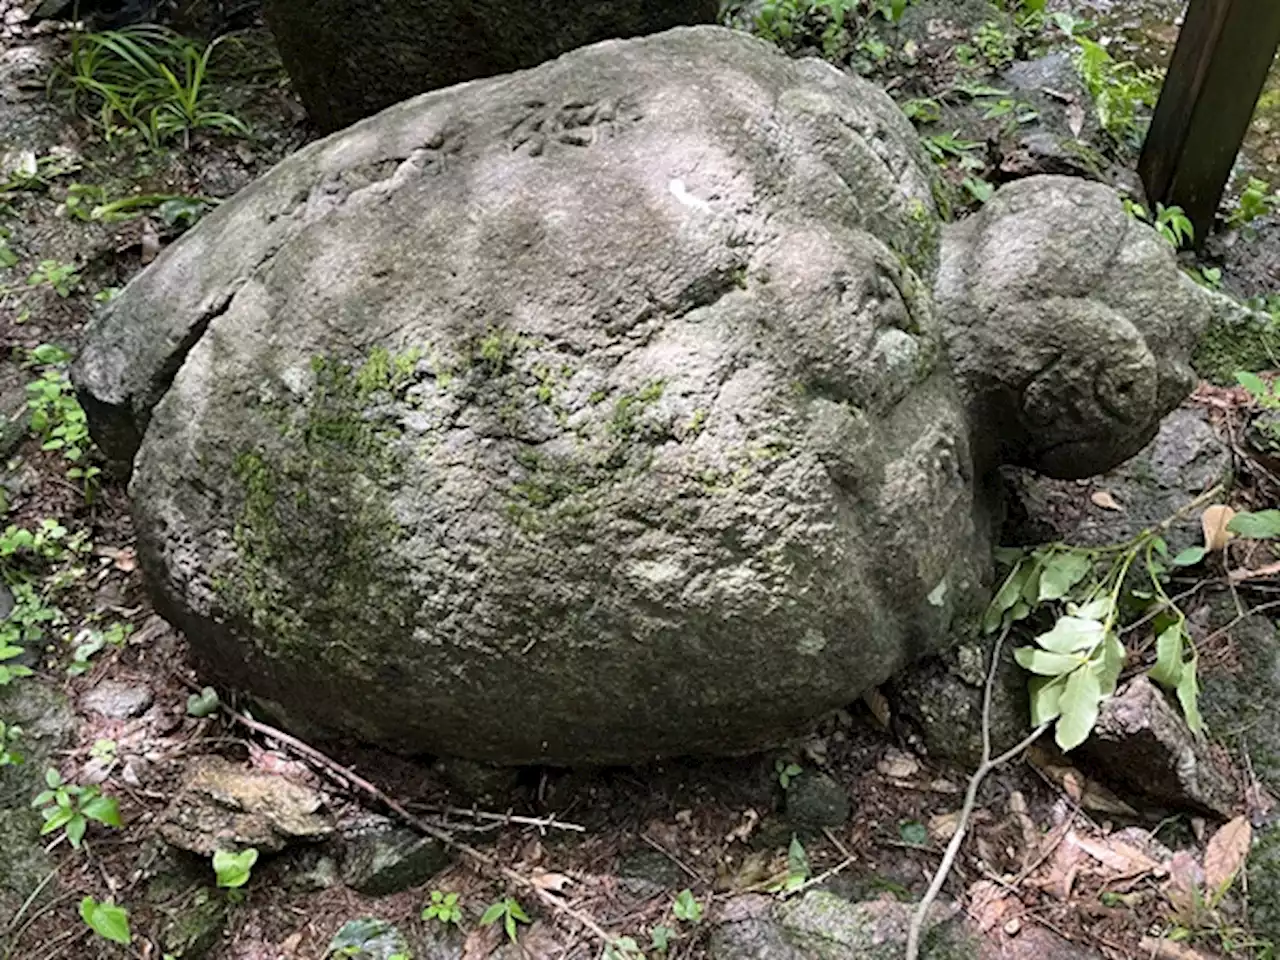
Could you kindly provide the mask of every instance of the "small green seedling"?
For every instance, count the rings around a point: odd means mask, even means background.
[[[775,761],[774,769],[779,783],[783,790],[788,789],[792,781],[801,774],[803,773],[803,769],[800,765],[781,759]]]
[[[27,278],[27,285],[31,287],[46,285],[53,289],[60,298],[68,298],[81,279],[74,264],[64,263],[51,259],[41,260],[36,270]]]
[[[257,849],[251,847],[237,853],[220,850],[215,852],[212,859],[212,864],[216,877],[217,886],[230,889],[243,887],[250,878],[252,868],[257,862],[259,855]]]
[[[41,812],[45,822],[40,832],[42,836],[63,828],[66,837],[74,848],[80,848],[89,820],[117,828],[123,826],[116,798],[105,795],[95,786],[83,787],[65,782],[55,768],[48,768],[45,775],[46,788],[32,802],[33,807],[43,808]]]
[[[132,941],[127,910],[108,901],[99,902],[91,896],[85,896],[80,903],[80,913],[85,923],[99,936],[109,941],[124,945],[129,945]]]
[[[0,768],[23,763],[24,757],[14,746],[22,735],[22,730],[19,726],[8,725],[0,719]]]
[[[197,694],[189,695],[187,702],[187,713],[191,716],[197,718],[206,718],[216,713],[220,704],[219,696],[214,688],[206,686]]]
[[[462,922],[462,915],[459,903],[459,894],[455,892],[446,893],[439,890],[432,890],[430,896],[430,904],[422,910],[421,918],[425,921],[434,920],[444,926],[454,925],[460,927]]]
[[[810,862],[805,849],[797,837],[793,836],[788,849],[788,856],[787,875],[781,880],[768,886],[769,892],[785,895],[792,893],[805,885],[812,875]]]
[[[671,943],[676,937],[676,932],[670,927],[663,925],[655,925],[651,931],[651,940],[650,949],[658,954],[665,955]]]
[[[507,897],[489,906],[485,911],[480,920],[480,926],[489,926],[501,920],[505,931],[510,941],[515,945],[518,941],[518,924],[531,924],[532,921],[518,901],[513,898]]]
[[[677,895],[673,904],[673,914],[678,920],[693,924],[699,923],[703,916],[704,908],[694,896],[691,890],[686,888]]]

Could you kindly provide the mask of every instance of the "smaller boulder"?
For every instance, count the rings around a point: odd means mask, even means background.
[[[396,957],[409,956],[410,948],[405,937],[397,927],[384,920],[373,918],[361,918],[347,922],[338,932],[330,943],[325,956],[349,957],[355,960],[392,960]]]
[[[786,792],[785,802],[787,818],[794,827],[803,831],[818,831],[843,825],[851,815],[851,805],[847,790],[828,775],[814,772],[805,772],[790,780]]]
[[[128,719],[140,716],[148,710],[154,701],[154,695],[148,687],[111,680],[103,680],[81,697],[81,707],[111,719]]]
[[[360,833],[348,839],[346,856],[342,868],[342,879],[346,885],[367,896],[384,896],[400,892],[422,884],[449,864],[449,855],[441,843],[433,838],[422,837],[407,829],[391,827]]]
[[[1213,752],[1208,740],[1191,732],[1179,711],[1146,676],[1136,676],[1113,697],[1102,702],[1095,730],[1081,748],[1083,755],[1110,777],[1153,799],[1177,808],[1190,808],[1228,819],[1237,812],[1241,796],[1230,772]]]
[[[245,769],[213,756],[195,764],[185,784],[162,816],[158,831],[170,845],[207,857],[219,850],[235,850],[253,847],[264,853],[278,852],[291,842],[319,840],[334,833],[333,818],[324,810],[325,799],[321,793],[276,775]]]
[[[799,899],[780,903],[770,898],[753,895],[737,896],[726,904],[710,939],[709,960],[811,960],[820,956],[824,960],[898,960],[902,958],[914,905],[890,898],[854,903],[826,891],[812,890]],[[930,911],[921,955],[924,960],[965,960],[978,956],[957,922],[955,908],[936,903]]]

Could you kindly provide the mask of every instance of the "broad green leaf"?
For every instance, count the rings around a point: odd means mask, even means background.
[[[1267,392],[1267,386],[1265,381],[1255,373],[1244,371],[1238,371],[1235,375],[1237,382],[1246,389],[1253,398],[1258,399],[1266,396]]]
[[[483,914],[479,922],[481,926],[487,926],[492,924],[502,917],[505,911],[505,902],[500,901],[490,905]]]
[[[88,821],[83,815],[75,814],[69,821],[66,826],[66,835],[73,848],[79,848],[87,828]]]
[[[84,805],[81,812],[88,818],[113,827],[121,827],[122,823],[116,798],[107,796],[98,796]]]
[[[1058,676],[1069,673],[1081,665],[1080,657],[1061,654],[1030,647],[1024,647],[1014,650],[1014,656],[1017,663],[1030,672],[1043,676]]]
[[[807,879],[811,874],[810,862],[805,849],[799,839],[793,836],[788,849],[788,871],[790,875],[799,876]]]
[[[1028,574],[1030,570],[1031,564],[1024,562],[1017,567],[1006,579],[988,607],[984,616],[983,627],[985,632],[992,633],[999,629],[1006,611],[1012,608],[1019,599]]]
[[[219,850],[215,852],[212,859],[212,865],[215,872],[217,885],[224,888],[240,888],[249,880],[252,868],[257,861],[259,855],[257,849],[249,848],[239,853]]]
[[[69,808],[59,807],[49,816],[41,829],[41,835],[46,835],[65,825],[75,816],[74,811]]]
[[[1072,604],[1067,604],[1068,614],[1083,619],[1089,620],[1106,621],[1112,612],[1112,602],[1109,596],[1104,596],[1079,606]]]
[[[1062,712],[1057,724],[1056,740],[1063,752],[1072,750],[1087,739],[1097,720],[1099,703],[1102,696],[1098,677],[1090,668],[1083,668],[1075,671],[1068,676],[1059,704]]]
[[[1197,672],[1197,660],[1193,659],[1183,665],[1182,675],[1177,686],[1177,695],[1189,728],[1195,733],[1199,733],[1204,727],[1198,705],[1199,690]]]
[[[1051,722],[1059,717],[1061,712],[1060,699],[1066,683],[1066,676],[1051,677],[1037,677],[1032,678],[1029,685],[1031,708],[1031,726],[1036,727]]]
[[[1100,689],[1103,696],[1111,696],[1115,691],[1119,677],[1127,659],[1127,652],[1123,644],[1115,633],[1109,633],[1105,639],[1101,657],[1093,663],[1093,668],[1098,677]]]
[[[1045,649],[1053,653],[1064,654],[1083,653],[1095,649],[1104,637],[1103,624],[1097,621],[1070,616],[1066,616],[1059,619],[1051,631],[1036,637],[1036,642]]]
[[[1205,547],[1201,546],[1195,546],[1183,550],[1174,557],[1171,562],[1176,567],[1183,567],[1192,566],[1201,562],[1206,555],[1207,551]]]
[[[532,921],[519,902],[515,900],[508,900],[509,914],[516,919],[525,923],[532,923]]]
[[[1071,551],[1056,554],[1044,568],[1039,578],[1038,602],[1059,600],[1065,595],[1092,570],[1092,563],[1086,555]]]
[[[129,927],[127,910],[108,902],[99,903],[91,897],[86,897],[81,901],[80,912],[86,924],[103,938],[116,943],[127,945],[131,942],[131,933]]]
[[[1280,537],[1280,510],[1272,510],[1253,512],[1241,512],[1234,515],[1227,526],[1228,530],[1241,536],[1251,539],[1271,539]]]
[[[1170,690],[1176,689],[1181,681],[1183,672],[1183,649],[1182,624],[1178,622],[1168,627],[1159,634],[1157,641],[1157,663],[1149,670],[1149,675],[1154,682]]]

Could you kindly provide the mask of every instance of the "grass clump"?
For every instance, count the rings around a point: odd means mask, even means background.
[[[73,35],[70,58],[55,71],[50,80],[51,92],[63,89],[72,108],[90,118],[109,141],[137,135],[153,150],[180,138],[188,147],[191,131],[205,129],[228,135],[248,136],[250,130],[243,120],[222,107],[210,83],[211,61],[226,36],[204,45],[157,24],[142,24],[117,30]]]

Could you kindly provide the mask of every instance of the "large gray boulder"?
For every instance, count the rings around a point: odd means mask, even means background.
[[[252,690],[286,721],[313,734],[348,733],[394,748],[505,762],[614,762],[674,753],[746,751],[780,741],[951,638],[984,604],[990,564],[991,467],[970,452],[970,411],[989,407],[975,360],[963,385],[948,370],[930,294],[940,243],[928,162],[909,123],[881,90],[816,61],[791,61],[759,40],[704,26],[586,48],[532,71],[420,96],[298,153],[201,223],[129,285],[95,327],[74,372],[98,442],[117,462],[129,465],[140,556],[160,610],[184,630],[209,675]],[[994,340],[1045,335],[1031,302],[1020,313],[995,315]],[[1121,457],[1176,396],[1121,410],[1151,420],[1097,449]],[[1094,369],[1071,352],[1097,346],[1061,339],[1063,369]],[[1148,350],[1157,367],[1173,362],[1162,344]],[[986,315],[975,314],[964,336],[977,339]],[[1030,224],[1027,243],[1044,243],[1043,224]],[[1071,192],[1071,182],[1046,181],[1046,193]]]
[[[377,0],[266,0],[265,13],[287,71],[312,120],[327,132],[337,130],[416,94],[463,82],[532,67],[573,49],[607,39],[643,36],[677,26],[716,22],[720,0]]]

